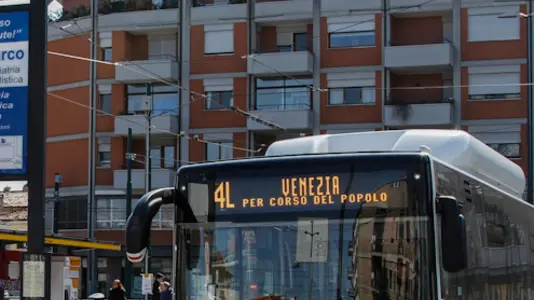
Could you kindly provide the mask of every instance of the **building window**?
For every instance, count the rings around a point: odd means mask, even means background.
[[[110,47],[104,47],[106,48],[101,48],[101,54],[102,60],[109,62],[113,61],[112,60],[112,48]]]
[[[206,105],[206,109],[209,110],[217,110],[229,108],[233,106],[233,91],[210,91],[212,92],[207,92]]]
[[[178,102],[179,96],[178,89],[175,87],[167,85],[152,85],[152,114],[157,114],[176,115],[179,113],[178,108],[179,107]],[[127,85],[127,114],[142,114],[144,113],[142,105],[144,97],[147,97],[147,89],[146,85]]]
[[[102,137],[98,138],[98,167],[101,168],[110,168],[111,166],[111,142],[110,137]]]
[[[163,34],[159,33],[155,34],[148,34],[148,56],[149,60],[167,60],[176,61],[177,47],[177,37],[175,33],[168,34],[168,33]]]
[[[359,32],[337,33],[329,33],[329,44],[330,48],[348,48],[352,47],[375,46],[375,31],[365,31],[363,32]]]
[[[165,145],[163,146],[151,146],[150,152],[151,166],[152,169],[162,169],[164,168],[169,169],[173,169],[176,167],[175,150],[175,146],[169,145]]]
[[[63,197],[59,203],[58,208],[58,230],[77,229],[87,229],[87,210],[88,210],[86,197],[78,198],[67,198]]]
[[[96,227],[100,229],[117,229],[124,228],[127,219],[126,212],[126,199],[97,199],[97,209],[98,213],[96,223],[97,221]],[[132,211],[137,203],[137,199],[132,199]]]
[[[111,113],[112,99],[112,98],[111,94],[100,94],[99,99],[99,111],[105,113]]]
[[[206,144],[206,161],[228,160],[233,158],[233,143],[230,141],[219,141],[217,142],[210,142]]]
[[[234,39],[233,24],[226,24],[222,25],[204,25],[205,43],[205,54],[213,55],[226,54],[232,54],[234,51]]]
[[[476,126],[468,126],[469,133],[473,135],[476,138],[504,156],[511,159],[516,159],[521,158],[521,129],[520,125],[478,125]]]
[[[473,8],[468,9],[468,42],[491,41],[520,40],[520,22],[521,18],[517,17],[519,14],[519,5],[513,7],[501,6],[495,7]],[[502,18],[502,16],[508,15],[513,16],[510,18]]]
[[[311,97],[310,86],[313,86],[313,80],[309,78],[256,78],[256,110],[287,110],[310,109]]]
[[[376,42],[375,31],[375,22],[370,20],[375,20],[375,15],[359,15],[361,16],[327,17],[327,28],[329,35],[329,48],[346,48],[351,47],[374,46]]]
[[[516,159],[521,158],[520,149],[520,143],[489,143],[487,145],[504,156],[511,159]]]
[[[375,104],[375,97],[376,93],[375,91],[375,87],[348,87],[344,88],[335,88],[329,89],[329,105],[342,105],[365,104]]]
[[[308,51],[308,34],[304,32],[305,33],[280,33],[277,35],[278,45],[278,51],[281,52],[304,51]]]
[[[494,100],[517,99],[521,99],[520,88],[520,66],[490,66],[488,67],[472,67],[468,68],[469,92],[469,100]]]

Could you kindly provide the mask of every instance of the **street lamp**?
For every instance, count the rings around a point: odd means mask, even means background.
[[[515,14],[503,14],[497,17],[502,19],[515,18],[527,18],[527,29],[526,31],[527,35],[526,39],[527,41],[526,45],[527,59],[527,130],[527,203],[534,203],[534,142],[534,134],[533,123],[534,119],[533,110],[533,100],[534,92],[532,84],[533,80],[532,55],[532,33],[533,35],[532,26],[532,18],[533,14],[532,9],[532,0],[529,0],[527,7],[529,13],[524,13],[520,12]]]

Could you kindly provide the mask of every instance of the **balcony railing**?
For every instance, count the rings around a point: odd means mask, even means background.
[[[156,3],[152,0],[112,0],[100,0],[99,7],[99,15],[104,15],[116,13],[139,11],[143,11],[178,8],[179,0],[163,0]],[[87,4],[81,4],[68,10],[64,10],[61,18],[49,22],[59,22],[72,20],[89,16],[91,11],[89,0],[87,0]]]

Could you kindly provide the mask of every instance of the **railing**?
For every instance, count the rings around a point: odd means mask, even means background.
[[[412,46],[425,45],[446,44],[452,44],[452,43],[449,39],[435,38],[437,39],[421,40],[416,39],[404,40],[393,40],[389,41],[388,45],[391,46]]]
[[[151,0],[100,0],[99,7],[99,15],[103,15],[126,12],[150,10],[169,9],[178,8],[179,0],[163,0],[159,3],[155,3]],[[59,22],[72,20],[89,16],[91,10],[89,1],[87,0],[87,4],[81,4],[68,10],[64,10],[62,16],[56,20],[50,20],[50,22]]]

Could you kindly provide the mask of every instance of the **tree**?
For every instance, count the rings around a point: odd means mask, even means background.
[[[6,186],[3,188],[3,192],[6,193],[10,192],[11,191],[11,187],[10,186]]]

